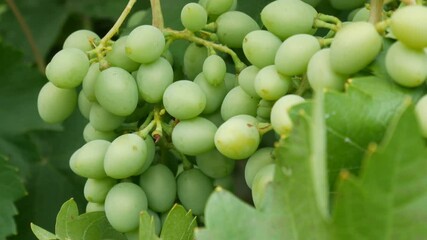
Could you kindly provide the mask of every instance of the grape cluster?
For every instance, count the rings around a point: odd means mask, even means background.
[[[52,59],[46,68],[46,75],[49,81],[39,92],[38,109],[42,120],[51,123],[60,123],[70,116],[77,106],[88,122],[82,133],[86,143],[70,157],[70,167],[74,173],[88,179],[83,190],[88,203],[86,211],[104,211],[113,228],[128,235],[130,240],[137,236],[140,211],[147,210],[155,218],[157,234],[161,228],[161,220],[177,201],[196,215],[203,215],[205,203],[216,185],[229,187],[236,160],[247,159],[244,179],[251,190],[255,207],[262,206],[266,185],[273,180],[275,165],[274,148],[270,143],[288,136],[294,126],[288,112],[294,106],[304,102],[314,91],[343,91],[348,78],[362,72],[374,61],[384,46],[382,33],[373,24],[365,21],[342,22],[336,18],[320,14],[314,7],[321,1],[279,0],[267,4],[260,13],[263,28],[250,16],[237,10],[237,0],[201,0],[184,6],[181,12],[181,20],[184,30],[161,29],[150,25],[136,26],[128,35],[120,36],[114,41],[101,39],[93,32],[86,30],[75,31],[66,39],[62,49]],[[414,5],[399,8],[386,20],[390,27],[389,33],[398,40],[388,49],[385,62],[388,74],[396,83],[406,87],[417,87],[427,79],[427,10],[425,6]],[[182,71],[187,79],[177,79],[174,57],[169,50],[172,40],[183,39],[190,41],[184,52]],[[366,1],[331,1],[331,5],[339,9],[355,9]],[[417,109],[419,115],[426,116],[427,97],[418,102]],[[317,35],[318,28],[328,28],[329,32],[324,38]],[[427,138],[427,119],[421,120],[424,134]]]

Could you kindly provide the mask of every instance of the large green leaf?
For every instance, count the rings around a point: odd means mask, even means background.
[[[18,199],[24,196],[26,193],[24,186],[16,168],[13,167],[4,157],[5,156],[0,155],[0,220],[1,225],[0,230],[0,239],[2,240],[9,236],[13,234],[17,234],[17,228],[13,216],[17,214],[18,212],[15,206],[14,202]]]
[[[155,228],[155,224],[154,219],[147,211],[143,211],[140,215],[139,234],[139,239],[142,240],[157,240],[159,239],[156,234]]]
[[[164,223],[162,227],[162,230],[160,235],[161,239],[166,240],[193,240],[193,235],[194,229],[197,225],[196,218],[192,215],[191,211],[186,211],[183,206],[175,204],[172,208],[168,214]]]
[[[427,230],[426,226],[427,218],[427,179],[424,175],[427,171],[427,149],[425,145],[425,141],[421,136],[412,106],[405,105],[404,109],[400,108],[390,125],[384,138],[379,146],[371,144],[369,154],[363,163],[359,179],[343,173],[336,198],[336,206],[334,210],[334,223],[336,227],[337,239],[372,239],[378,240],[387,239],[406,240],[427,238]]]

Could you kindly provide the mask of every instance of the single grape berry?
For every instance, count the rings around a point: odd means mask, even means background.
[[[421,49],[427,47],[427,7],[418,5],[411,5],[400,8],[395,11],[391,17],[390,27],[392,32],[397,39],[406,45],[412,48]]]
[[[206,11],[200,4],[196,3],[188,3],[182,8],[181,13],[181,23],[182,23],[184,27],[193,32],[195,32],[203,29],[207,23],[207,13]]]
[[[38,94],[37,105],[38,112],[43,121],[50,123],[59,123],[67,119],[71,115],[75,108],[77,104],[77,93],[75,89],[64,89],[56,87],[53,83],[47,82],[42,88]]]
[[[219,56],[215,54],[208,57],[207,57],[203,63],[203,68],[202,68],[204,76],[209,84],[211,84],[215,86],[219,85],[224,82],[224,80],[226,72],[226,65],[224,60]]]
[[[63,49],[68,48],[76,48],[81,50],[85,52],[92,50],[95,46],[95,45],[100,39],[98,35],[92,31],[88,30],[82,29],[74,32],[69,35],[65,40],[63,44]]]
[[[249,61],[251,63],[259,68],[262,68],[274,64],[274,60],[276,53],[282,42],[280,39],[270,32],[265,30],[257,30],[251,32],[244,37],[242,47],[245,55]]]
[[[160,57],[164,50],[165,44],[165,39],[162,32],[157,28],[153,26],[149,25],[142,25],[132,30],[128,36],[125,47],[125,51],[129,58],[136,62],[141,63],[148,63],[152,62],[156,60]]]
[[[270,117],[271,123],[276,133],[281,135],[285,135],[289,134],[293,126],[293,124],[288,111],[294,106],[305,101],[303,98],[298,95],[290,94],[282,97],[276,101],[272,108]]]
[[[249,33],[255,30],[259,30],[260,28],[257,23],[253,18],[246,14],[242,12],[236,11],[231,11],[220,15],[216,20],[217,28],[217,34],[220,42],[230,47],[235,48],[241,48],[244,37]]]

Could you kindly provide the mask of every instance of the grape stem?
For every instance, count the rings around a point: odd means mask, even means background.
[[[154,111],[154,119],[156,127],[154,131],[153,131],[151,135],[155,139],[155,143],[157,143],[163,135],[162,122],[162,115],[166,114],[165,113],[165,109],[161,109],[155,108]]]
[[[370,0],[370,11],[369,22],[375,25],[376,24],[382,20],[382,16],[384,0]]]
[[[160,0],[150,0],[152,11],[152,25],[160,29],[164,29],[164,20],[161,5]]]
[[[340,19],[334,16],[319,13],[315,19],[314,22],[313,27],[316,28],[326,28],[331,30],[335,32],[339,31],[340,28],[341,30],[342,24],[342,23]]]
[[[273,126],[269,123],[258,123],[257,126],[258,131],[260,134],[262,136],[268,132],[272,130],[273,130]]]
[[[236,53],[231,49],[226,46],[206,40],[197,36],[192,32],[188,30],[185,30],[179,31],[168,28],[167,28],[163,30],[163,32],[166,38],[173,40],[182,39],[207,47],[208,49],[211,48],[225,53],[229,55],[232,59],[235,65],[236,73],[240,73],[246,66],[246,64],[242,62]]]
[[[305,92],[307,90],[310,88],[307,76],[308,75],[304,74],[296,91],[295,92],[296,95],[302,96]]]

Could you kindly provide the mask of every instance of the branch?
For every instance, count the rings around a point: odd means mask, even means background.
[[[384,1],[385,0],[371,0],[370,3],[370,13],[369,22],[375,25],[376,24],[382,20],[383,5]]]
[[[163,29],[164,27],[164,22],[161,5],[160,0],[150,0],[152,11],[152,25],[160,29]]]
[[[6,2],[9,6],[18,22],[24,34],[26,39],[30,46],[36,62],[38,68],[41,73],[44,73],[46,65],[43,57],[35,41],[32,33],[26,21],[22,15],[20,11],[13,0],[6,0]]]

